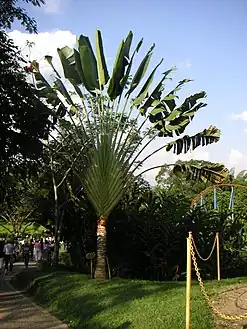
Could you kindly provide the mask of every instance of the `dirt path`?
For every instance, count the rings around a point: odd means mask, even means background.
[[[222,320],[217,317],[216,320],[217,329],[247,329],[247,285],[235,285],[230,287],[220,293],[220,298],[214,304],[218,310],[219,309],[223,314],[230,315],[242,315],[246,313],[246,319],[241,321],[226,321]]]
[[[3,329],[68,329],[68,326],[34,303],[30,299],[26,297],[20,292],[15,290],[10,284],[11,276],[6,276],[0,273],[0,328]],[[16,263],[13,274],[14,275],[23,269],[23,265]]]

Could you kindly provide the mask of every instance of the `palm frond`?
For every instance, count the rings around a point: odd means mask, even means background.
[[[174,141],[167,144],[166,145],[166,151],[170,151],[172,148],[174,153],[178,155],[182,153],[182,152],[186,153],[190,150],[193,150],[199,146],[206,146],[210,144],[218,142],[220,137],[220,130],[214,126],[211,125],[209,128],[202,131],[192,136],[186,135]]]
[[[194,180],[201,181],[206,183],[209,182],[213,184],[219,184],[228,177],[229,177],[229,170],[222,164],[215,163],[211,163],[206,161],[201,161],[201,163],[195,164],[192,159],[192,161],[186,162],[178,161],[173,168],[173,173],[178,176],[183,175],[192,180]]]

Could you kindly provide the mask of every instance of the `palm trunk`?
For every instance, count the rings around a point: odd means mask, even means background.
[[[97,256],[95,274],[95,279],[101,280],[105,280],[107,278],[106,275],[106,245],[107,241],[106,220],[107,220],[105,217],[101,216],[98,221],[97,226]]]

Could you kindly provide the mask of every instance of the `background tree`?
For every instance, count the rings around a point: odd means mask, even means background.
[[[196,160],[184,161],[178,160],[175,164],[169,165],[164,165],[160,170],[158,174],[155,179],[157,183],[157,187],[156,188],[165,190],[169,193],[179,194],[183,193],[187,198],[190,204],[194,197],[205,189],[209,186],[213,184],[218,184],[226,180],[229,174],[228,169],[224,165],[210,162],[202,160]]]
[[[4,194],[8,188],[8,182],[10,173],[14,171],[19,174],[26,175],[31,171],[37,171],[37,164],[40,160],[44,144],[43,142],[48,136],[53,126],[53,119],[55,112],[52,107],[48,108],[40,98],[34,86],[28,83],[26,79],[26,75],[21,65],[22,58],[18,49],[14,46],[13,41],[8,38],[5,32],[0,31],[0,108],[1,106],[0,118],[0,203],[4,198]]]
[[[24,9],[17,5],[19,5],[20,1],[16,0],[0,0],[0,29],[10,29],[15,19],[19,20],[20,22],[27,31],[31,33],[37,33],[37,25],[35,19],[29,17],[25,9]],[[22,2],[29,3],[35,6],[40,6],[46,2],[43,0],[22,0]]]
[[[10,171],[8,177],[8,186],[5,192],[4,197],[0,205],[0,225],[7,230],[10,234],[18,236],[22,233],[23,235],[26,229],[31,225],[35,223],[40,225],[39,214],[40,207],[40,203],[42,199],[47,197],[47,189],[41,186],[37,176],[25,175],[25,177],[17,171]]]

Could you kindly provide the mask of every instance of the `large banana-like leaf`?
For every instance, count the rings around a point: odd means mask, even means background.
[[[36,61],[32,61],[31,66],[32,64],[33,70],[33,74],[35,79],[36,85],[37,90],[38,88],[38,93],[40,97],[45,99],[47,103],[53,107],[54,108],[58,107],[58,114],[59,116],[63,114],[64,112],[65,111],[61,111],[61,101],[58,97],[56,92],[53,87],[52,87],[41,73],[39,69],[39,63]]]
[[[70,79],[74,83],[78,85],[82,83],[82,81],[76,69],[74,52],[73,49],[67,46],[66,46],[61,49],[59,48],[57,49],[63,69],[65,78],[67,78],[70,82]]]
[[[122,94],[124,87],[123,81],[124,79],[127,83],[128,75],[126,78],[125,73],[126,66],[129,64],[129,54],[132,41],[133,37],[133,33],[130,31],[125,41],[123,39],[119,47],[113,68],[113,70],[111,78],[110,78],[108,87],[107,92],[111,100],[115,99]]]
[[[152,54],[153,54],[153,50],[155,46],[156,45],[152,45],[152,46],[141,62],[133,78],[128,91],[126,95],[131,94],[137,87],[144,76],[148,68]],[[144,90],[146,90],[148,85],[151,85],[149,84],[144,84]],[[155,70],[154,72],[157,70],[155,68]],[[147,93],[148,92],[144,93],[147,94]],[[152,74],[154,75],[154,73]],[[143,90],[142,91],[143,93]]]
[[[99,30],[96,30],[96,50],[97,62],[98,72],[99,82],[101,86],[102,86],[106,85],[109,79],[109,76],[107,68],[105,56],[104,57],[103,43],[101,33]]]
[[[163,58],[156,66],[147,79],[142,88],[137,96],[133,101],[132,105],[135,106],[137,106],[144,101],[144,100],[148,94],[149,89],[153,81],[154,76],[157,69],[161,64],[163,62]]]
[[[159,136],[167,137],[165,136],[173,137],[174,133],[178,136],[184,132],[189,123],[193,120],[194,116],[198,110],[206,106],[206,104],[198,101],[206,97],[206,93],[204,91],[195,94],[185,99],[185,100],[181,105],[177,107],[175,101],[175,97],[171,98],[171,94],[165,97],[164,100],[157,105],[151,110],[149,115],[149,119],[159,131]],[[189,82],[184,80],[183,83]]]
[[[205,182],[205,183],[210,182],[213,184],[219,184],[229,176],[229,171],[224,165],[216,163],[212,163],[205,161],[200,162],[202,163],[197,164],[193,163],[193,161],[184,162],[180,161],[178,161],[175,165],[173,169],[173,173],[178,176],[186,174],[185,175],[190,179]]]
[[[82,73],[84,78],[84,82],[86,81],[85,85],[87,89],[89,92],[93,92],[97,89],[100,89],[99,85],[99,81],[98,74],[96,57],[95,57],[90,41],[88,37],[81,35],[78,40],[78,48],[80,56],[81,66]]]
[[[178,139],[167,144],[166,145],[166,151],[170,151],[172,148],[174,153],[178,155],[182,153],[182,152],[186,153],[190,150],[193,150],[199,146],[206,146],[213,143],[218,142],[220,137],[220,130],[216,128],[217,127],[211,125],[209,128],[202,131],[192,136],[186,135],[181,138]]]
[[[146,115],[147,111],[152,107],[158,107],[160,104],[164,109],[164,107],[160,101],[164,88],[163,86],[164,80],[166,80],[170,73],[172,73],[175,69],[173,68],[163,73],[164,76],[162,78],[154,89],[151,94],[146,100],[144,104],[139,108],[139,107],[139,104],[137,104],[137,107],[142,115]]]
[[[45,59],[51,67],[59,79],[60,78],[62,77],[60,75],[54,66],[52,61],[53,59],[53,57],[49,55],[47,55],[44,57]]]

